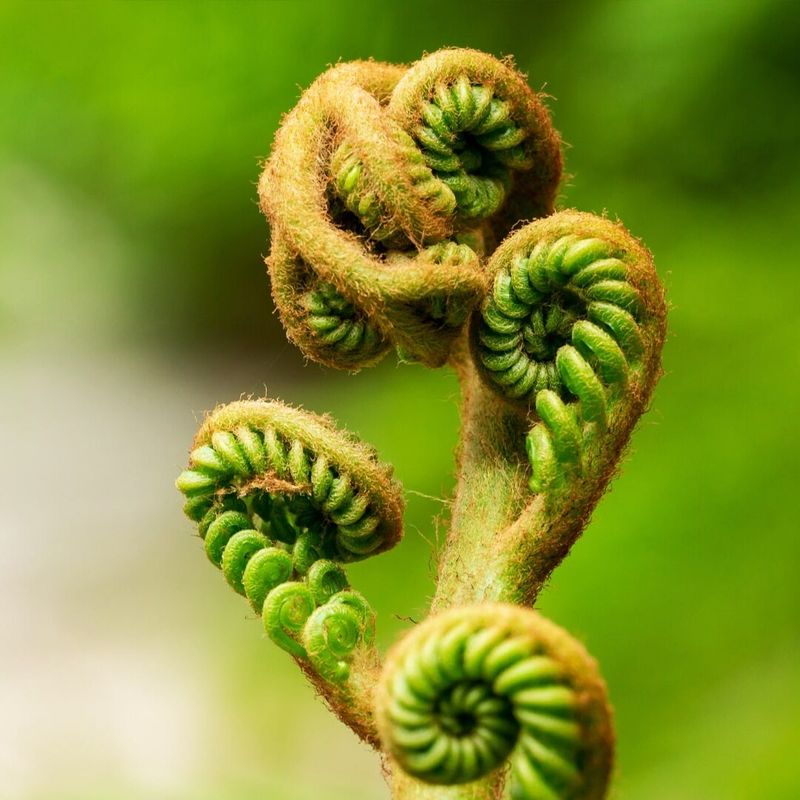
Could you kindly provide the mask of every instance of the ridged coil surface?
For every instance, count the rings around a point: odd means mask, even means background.
[[[383,741],[403,770],[427,783],[449,785],[477,781],[510,763],[511,796],[516,800],[557,800],[603,796],[612,760],[613,738],[605,691],[592,660],[571,637],[532,611],[513,606],[486,604],[460,608],[429,618],[408,634],[390,655],[378,696],[379,724]]]
[[[573,212],[563,212],[522,229],[503,244],[488,263],[493,283],[475,316],[472,328],[472,344],[477,364],[486,381],[500,395],[539,418],[528,436],[527,447],[533,470],[531,489],[541,492],[559,480],[582,472],[588,446],[608,430],[616,409],[624,409],[626,400],[638,391],[636,383],[646,357],[650,314],[642,292],[642,249],[631,238],[629,246],[617,227],[605,220]]]
[[[365,598],[350,588],[341,563],[362,559],[393,546],[400,536],[402,504],[389,470],[378,463],[372,452],[331,427],[327,421],[276,403],[247,401],[220,408],[208,418],[190,455],[189,468],[179,475],[175,485],[186,496],[185,513],[196,522],[209,560],[222,571],[231,588],[248,599],[273,640],[298,658],[309,659],[324,677],[337,683],[347,678],[349,657],[360,643],[371,641],[375,618]]]

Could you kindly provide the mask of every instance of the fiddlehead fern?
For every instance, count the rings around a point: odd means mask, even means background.
[[[511,797],[515,800],[586,800],[604,797],[613,760],[613,734],[605,687],[590,656],[568,634],[532,611],[504,604],[485,604],[458,608],[430,618],[406,635],[389,655],[377,696],[379,730],[383,743],[402,769],[424,782],[449,785],[475,781],[501,771],[508,760],[511,766]]]
[[[514,800],[598,800],[605,796],[613,757],[613,734],[604,686],[590,657],[571,637],[532,611],[504,603],[529,603],[574,542],[611,477],[634,424],[646,406],[659,374],[664,328],[664,297],[648,252],[619,225],[580,212],[551,213],[561,169],[560,143],[541,101],[510,64],[471,50],[442,50],[406,68],[370,62],[339,65],[318,78],[284,120],[259,185],[260,203],[273,228],[269,263],[273,295],[288,335],[310,359],[350,370],[377,363],[391,348],[403,359],[456,367],[465,396],[458,482],[446,547],[441,556],[433,610],[454,607],[423,622],[393,649],[382,672],[373,643],[374,615],[366,600],[350,587],[342,565],[390,549],[400,538],[402,506],[398,488],[373,452],[333,428],[328,420],[268,402],[239,402],[215,411],[204,423],[178,485],[212,562],[257,611],[270,638],[294,656],[333,710],[362,738],[387,752],[396,800],[486,800],[509,796]],[[517,223],[540,217],[504,240]]]
[[[495,252],[488,266],[494,282],[482,305],[473,328],[473,349],[485,379],[500,395],[539,417],[528,436],[527,445],[532,467],[531,490],[538,493],[585,474],[606,439],[641,411],[657,374],[664,323],[664,298],[648,252],[620,226],[585,213],[563,212],[531,224],[514,234]]]
[[[468,50],[443,50],[406,69],[367,61],[333,67],[312,85],[284,121],[260,183],[261,204],[273,228],[269,264],[275,301],[290,338],[311,358],[332,366],[351,369],[374,364],[395,345],[404,357],[437,366],[445,362],[467,314],[484,292],[484,276],[477,253],[468,246],[499,238],[521,217],[550,212],[561,169],[559,142],[542,103],[512,66],[484,54]]]
[[[196,438],[188,469],[179,476],[176,485],[186,497],[185,512],[197,523],[209,560],[221,569],[230,587],[247,598],[263,619],[266,631],[277,644],[299,659],[307,659],[324,679],[340,683],[348,677],[349,659],[358,644],[371,642],[373,623],[371,608],[358,593],[350,589],[340,562],[359,560],[392,547],[401,535],[402,501],[388,469],[377,463],[374,453],[335,429],[327,420],[273,402],[249,401],[222,407],[209,416]]]

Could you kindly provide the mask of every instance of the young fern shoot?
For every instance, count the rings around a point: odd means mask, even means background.
[[[239,401],[212,411],[196,436],[187,470],[177,478],[187,516],[197,524],[208,558],[259,614],[269,638],[292,656],[337,716],[380,753],[393,798],[408,800],[598,800],[606,796],[613,767],[614,734],[606,690],[596,664],[576,640],[530,608],[541,588],[578,538],[610,480],[658,380],[665,327],[665,298],[648,251],[619,224],[590,214],[553,209],[561,172],[561,145],[544,104],[510,63],[473,50],[445,49],[406,67],[367,61],[335,66],[314,82],[282,123],[259,185],[260,202],[272,228],[269,265],[274,301],[289,337],[307,357],[331,367],[354,370],[376,364],[393,349],[400,360],[454,368],[463,387],[462,425],[451,519],[429,617],[400,639],[385,658],[374,647],[375,616],[366,598],[349,585],[344,566],[394,547],[402,538],[403,490],[373,450],[319,416],[269,400]]]

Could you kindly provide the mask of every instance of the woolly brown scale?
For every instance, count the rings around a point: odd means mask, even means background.
[[[261,204],[272,226],[272,250],[268,260],[275,300],[288,334],[308,357],[327,365],[351,370],[374,364],[394,345],[405,358],[438,367],[448,360],[468,313],[485,291],[485,275],[479,258],[431,259],[429,246],[459,239],[462,233],[483,226],[494,235],[510,226],[505,212],[534,214],[551,212],[561,166],[559,142],[540,99],[510,65],[475,51],[453,49],[438,52],[405,69],[367,62],[337,66],[318,79],[285,119],[260,182]],[[468,309],[446,324],[432,313],[431,296],[454,298],[456,307]],[[404,269],[392,268],[401,259]]]
[[[391,211],[382,204],[379,192],[371,184],[363,163],[347,144],[343,143],[336,149],[331,160],[331,188],[348,211],[355,215],[363,226],[368,237],[389,247],[408,247],[411,243],[391,215]],[[402,164],[401,168],[410,180],[413,192],[437,215],[450,216],[456,209],[456,197],[448,186],[435,178],[422,153],[408,134],[398,129],[395,134],[400,145],[399,154]]]

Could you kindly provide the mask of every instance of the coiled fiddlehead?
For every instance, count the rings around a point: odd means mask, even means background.
[[[266,631],[279,646],[298,658],[309,660],[320,676],[333,683],[347,680],[351,655],[361,643],[371,643],[374,624],[372,611],[364,598],[350,588],[340,562],[356,561],[394,546],[401,536],[402,501],[389,469],[377,463],[374,453],[334,428],[327,420],[274,402],[244,401],[220,408],[208,417],[196,438],[188,469],[175,482],[187,499],[184,510],[197,523],[208,556],[236,592],[245,596],[263,619]]]
[[[479,255],[468,245],[501,238],[518,219],[551,212],[561,167],[559,139],[539,98],[512,67],[481,52],[443,49],[406,69],[368,61],[337,66],[320,77],[306,92],[280,128],[259,186],[262,207],[272,226],[272,247],[268,261],[275,301],[288,334],[307,356],[330,366],[352,369],[374,364],[395,346],[403,357],[434,365],[443,364],[468,313],[485,291]]]
[[[563,212],[528,225],[509,238],[494,254],[488,266],[494,282],[476,317],[472,335],[474,354],[486,380],[500,395],[539,417],[528,436],[527,447],[532,467],[531,490],[537,493],[586,473],[610,430],[611,436],[634,415],[638,416],[654,383],[664,331],[664,300],[649,253],[620,226],[589,214]]]
[[[511,761],[511,797],[515,800],[587,800],[604,797],[613,760],[613,734],[605,687],[590,656],[568,634],[533,611],[503,604],[483,604],[454,609],[426,620],[402,639],[389,655],[377,694],[378,722],[382,742],[403,770],[424,782],[449,785],[475,781],[495,773],[501,781],[503,765]]]

